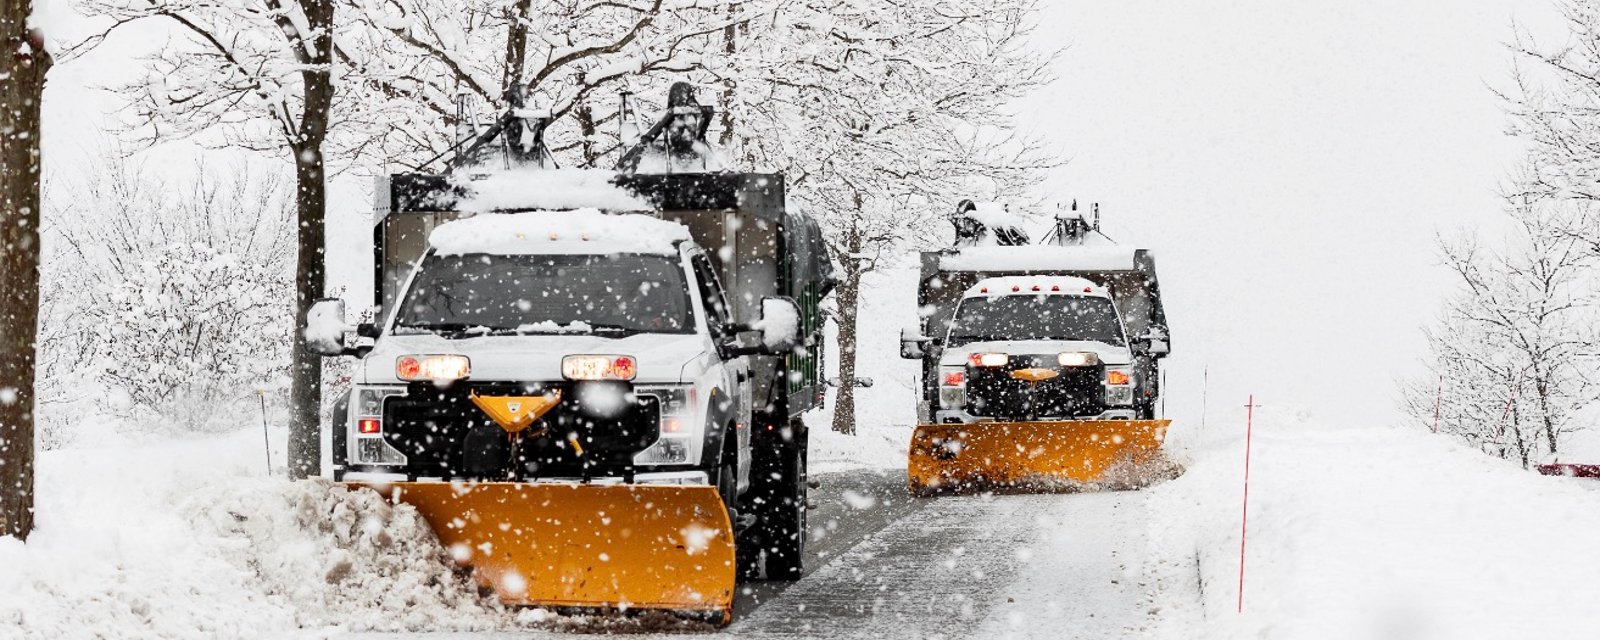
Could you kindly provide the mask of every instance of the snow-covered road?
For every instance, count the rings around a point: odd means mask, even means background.
[[[1144,501],[1133,492],[1065,495],[956,496],[914,500],[905,493],[903,470],[859,471],[822,474],[813,498],[811,558],[806,576],[793,584],[749,585],[736,603],[735,622],[715,636],[738,638],[1116,638],[1137,634],[1148,612],[1139,572],[1146,543]],[[541,637],[541,633],[518,630],[515,638]],[[493,633],[473,637],[508,638],[513,636]],[[346,637],[372,638],[396,636],[363,634]],[[550,633],[546,637],[571,637],[569,633]]]
[[[779,596],[742,615],[727,631],[732,636],[758,638],[819,637],[991,638],[1121,638],[1137,627],[1141,615],[1136,559],[1142,554],[1144,517],[1133,494],[1062,495],[961,496],[931,499],[819,566]]]

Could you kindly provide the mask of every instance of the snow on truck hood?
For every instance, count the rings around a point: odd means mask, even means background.
[[[440,226],[430,234],[429,243],[438,255],[481,254],[510,255],[637,253],[676,254],[676,243],[690,240],[689,230],[681,224],[642,214],[608,214],[592,208],[566,211],[538,211],[482,214],[449,222]]]
[[[1062,295],[1109,298],[1107,289],[1088,279],[1070,276],[1027,275],[1029,276],[1004,276],[981,279],[963,292],[963,298],[974,297],[996,297],[1012,295]]]
[[[1014,355],[1045,354],[1068,352],[1094,352],[1105,365],[1127,365],[1132,363],[1132,355],[1130,349],[1093,341],[1021,340],[975,342],[944,350],[940,358],[940,364],[944,366],[953,366],[964,365],[971,353],[1004,353]]]
[[[561,362],[565,355],[597,354],[633,356],[637,360],[638,371],[635,381],[641,383],[675,383],[693,379],[698,373],[692,366],[707,353],[705,339],[697,334],[674,334],[644,333],[619,338],[567,334],[502,336],[450,339],[430,333],[413,335],[387,334],[378,341],[374,349],[361,363],[362,384],[396,383],[395,360],[403,355],[465,355],[470,361],[470,381],[558,381],[562,379]]]

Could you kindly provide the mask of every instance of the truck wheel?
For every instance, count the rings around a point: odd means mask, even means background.
[[[761,495],[764,499],[759,507],[759,538],[762,542],[762,555],[765,561],[765,579],[791,581],[799,579],[803,573],[803,560],[808,535],[806,498],[807,488],[806,468],[807,444],[803,425],[793,427],[799,435],[790,443],[779,446],[773,453],[777,458],[770,468],[779,475]]]

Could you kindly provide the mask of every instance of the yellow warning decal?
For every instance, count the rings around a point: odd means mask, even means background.
[[[479,395],[474,391],[468,395],[474,404],[508,433],[519,433],[526,429],[561,402],[561,392],[556,390],[539,396],[491,396]]]

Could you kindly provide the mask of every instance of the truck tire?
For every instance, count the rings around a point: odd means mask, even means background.
[[[761,499],[757,505],[757,539],[761,541],[761,555],[764,560],[766,580],[792,581],[801,578],[807,538],[807,478],[806,473],[807,437],[803,423],[796,419],[789,424],[795,435],[791,440],[769,450],[770,464],[757,466],[771,481],[759,495]]]

